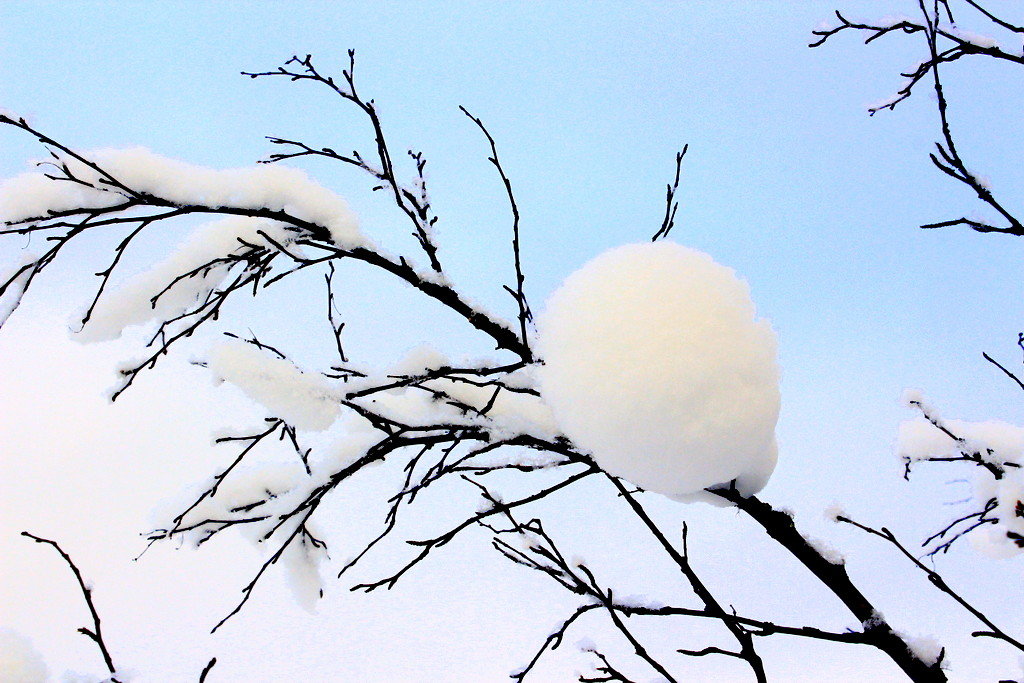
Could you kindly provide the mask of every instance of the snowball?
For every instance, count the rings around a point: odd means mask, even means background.
[[[28,638],[10,629],[0,627],[0,678],[7,683],[42,683],[47,680],[48,668]]]
[[[580,447],[590,452],[600,467],[647,490],[678,497],[734,480],[746,496],[764,486],[775,464],[774,432],[780,405],[776,336],[767,321],[757,320],[747,285],[730,269],[714,262],[708,255],[669,241],[622,246],[604,253],[570,276],[549,300],[539,323],[538,348],[545,362],[539,373],[541,391],[563,432]]]

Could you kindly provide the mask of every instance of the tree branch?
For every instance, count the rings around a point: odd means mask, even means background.
[[[86,583],[79,569],[68,554],[54,541],[36,536],[26,531],[22,531],[21,535],[39,543],[49,545],[54,548],[73,572],[91,615],[93,624],[92,628],[82,627],[77,630],[94,642],[99,649],[110,676],[110,680],[114,683],[118,683],[116,676],[116,669],[109,651],[103,639],[101,621],[92,599],[92,590]]]

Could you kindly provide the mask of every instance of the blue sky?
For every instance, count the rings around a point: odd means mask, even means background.
[[[903,387],[920,387],[950,418],[1024,420],[1015,388],[980,358],[983,351],[1015,363],[1022,303],[1017,241],[958,230],[922,232],[914,226],[978,209],[969,195],[933,170],[926,156],[938,130],[933,101],[925,91],[893,112],[868,118],[865,107],[897,90],[900,71],[922,59],[922,45],[895,35],[866,47],[851,35],[809,51],[810,30],[837,8],[865,18],[912,11],[916,2],[504,3],[235,3],[6,3],[0,6],[0,106],[28,116],[40,129],[76,148],[138,146],[215,168],[247,165],[273,151],[262,136],[298,137],[314,144],[367,149],[370,131],[348,106],[305,84],[243,78],[239,71],[271,69],[293,53],[313,53],[325,69],[341,70],[348,47],[356,49],[358,87],[376,99],[393,146],[424,151],[446,259],[455,281],[481,303],[511,316],[514,308],[499,284],[511,281],[508,211],[481,137],[457,105],[483,118],[493,135],[521,207],[527,292],[536,308],[567,274],[607,247],[650,238],[659,225],[674,153],[687,142],[675,240],[708,252],[749,280],[755,302],[780,335],[783,393],[780,466],[763,497],[796,510],[812,531],[850,549],[852,571],[892,604],[886,615],[905,614],[906,629],[928,632],[939,618],[961,626],[927,588],[884,549],[819,523],[820,511],[835,499],[867,522],[890,525],[914,541],[940,525],[960,492],[944,471],[905,483],[891,451],[897,424],[911,415],[897,404]],[[5,508],[0,546],[18,580],[2,594],[13,627],[30,634],[55,669],[99,670],[67,610],[75,594],[42,607],[25,596],[56,594],[64,576],[53,557],[10,536],[22,528],[61,538],[88,569],[110,611],[111,638],[129,667],[151,680],[185,677],[216,653],[223,681],[287,670],[299,660],[313,680],[348,669],[352,680],[465,680],[477,673],[493,681],[524,660],[570,603],[493,558],[482,536],[422,569],[408,588],[386,596],[331,592],[318,618],[296,611],[276,587],[251,605],[232,633],[211,639],[204,634],[247,578],[229,558],[251,552],[241,543],[202,553],[159,551],[132,565],[153,501],[210,473],[204,454],[210,430],[242,419],[249,407],[213,391],[185,356],[173,359],[120,408],[100,401],[117,365],[139,339],[85,348],[70,346],[63,329],[110,244],[97,241],[68,254],[0,333],[7,419],[11,448],[3,456],[0,490],[15,504]],[[964,154],[1014,205],[1023,141],[1013,134],[1024,95],[1008,70],[976,62],[947,69],[953,120]],[[382,361],[425,339],[456,353],[484,350],[382,279],[353,270],[344,302],[350,354]],[[770,614],[794,601],[762,571],[748,570],[721,536],[743,531],[729,513],[664,504],[655,509],[670,526],[682,515],[707,529],[707,568],[731,567],[726,590]],[[412,247],[401,219],[350,170],[310,163],[303,168],[350,201],[366,231],[396,251]],[[1019,630],[1021,617],[999,606],[1019,599],[1019,568],[975,557],[965,545],[939,563]],[[307,295],[300,287],[266,300],[272,311],[250,319],[256,330],[313,358],[323,348],[303,334],[316,312],[288,304]],[[20,172],[40,151],[15,131],[0,131],[0,176]],[[869,664],[886,676],[886,662],[844,651],[836,653],[834,678],[854,680]],[[953,674],[1001,675],[983,667],[988,649],[952,650]],[[771,661],[781,679],[799,680],[806,655],[783,643]],[[146,242],[125,269],[141,269],[177,238],[175,234]],[[794,619],[838,618],[839,606],[814,607]],[[591,513],[585,497],[565,503],[573,518]],[[163,597],[181,579],[197,597]],[[771,552],[747,530],[742,547]],[[367,524],[358,505],[338,513]],[[21,244],[0,243],[3,260]],[[379,316],[381,300],[401,315]],[[804,579],[785,566],[783,583]]]

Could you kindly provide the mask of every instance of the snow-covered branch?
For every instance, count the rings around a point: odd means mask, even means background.
[[[809,47],[820,47],[835,35],[848,31],[867,35],[866,44],[892,33],[924,36],[927,49],[927,57],[901,75],[907,80],[896,94],[868,108],[871,115],[883,110],[894,110],[898,104],[912,96],[916,86],[923,82],[931,82],[940,119],[941,141],[935,143],[935,152],[928,154],[934,166],[945,175],[970,188],[982,202],[997,213],[1004,224],[1000,225],[981,219],[963,217],[924,224],[921,228],[938,228],[963,225],[979,232],[993,232],[1024,236],[1024,227],[1016,212],[1008,208],[995,196],[986,179],[968,167],[957,147],[948,115],[949,106],[940,76],[940,67],[968,57],[979,56],[1016,65],[1024,65],[1024,54],[1003,48],[996,38],[963,29],[956,22],[949,2],[935,3],[930,9],[923,0],[918,0],[920,19],[902,15],[890,17],[874,22],[858,22],[849,20],[839,11],[835,12],[839,24],[815,29],[812,34],[819,37]],[[998,17],[976,1],[963,0],[974,10],[983,15],[993,30],[1021,34],[1024,28]]]

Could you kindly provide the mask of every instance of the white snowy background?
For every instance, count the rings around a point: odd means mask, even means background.
[[[695,3],[625,7],[614,4],[356,6],[223,4],[6,3],[0,6],[0,104],[77,149],[145,147],[160,155],[216,169],[245,167],[272,151],[262,135],[288,136],[339,147],[367,149],[372,137],[352,108],[311,86],[241,78],[238,71],[270,69],[297,51],[341,70],[345,48],[356,48],[360,90],[376,99],[393,145],[425,152],[444,260],[457,284],[484,305],[512,318],[515,306],[499,286],[512,278],[507,207],[478,131],[456,108],[461,103],[488,123],[520,201],[528,294],[536,310],[566,276],[607,248],[646,239],[659,227],[674,152],[688,142],[675,239],[738,271],[779,337],[782,397],[778,467],[762,497],[795,511],[799,526],[843,551],[851,573],[899,629],[946,643],[954,681],[1022,676],[1016,656],[1000,645],[967,637],[974,625],[889,548],[825,521],[823,512],[836,503],[857,520],[890,527],[908,543],[923,538],[966,509],[953,503],[973,494],[962,470],[923,465],[907,484],[896,454],[900,424],[916,415],[900,401],[904,387],[918,388],[947,418],[1024,425],[1019,390],[981,357],[982,350],[1018,368],[1021,299],[1017,241],[957,229],[925,232],[913,226],[973,210],[971,198],[933,170],[926,156],[937,130],[933,103],[926,93],[870,119],[864,109],[900,87],[898,72],[922,58],[922,44],[893,35],[866,48],[853,35],[809,51],[810,30],[837,8],[864,19],[913,10],[915,3]],[[209,446],[213,434],[258,423],[263,414],[240,390],[187,361],[210,347],[208,338],[176,352],[111,405],[105,398],[123,360],[138,356],[142,335],[81,346],[66,331],[116,238],[71,246],[0,331],[0,628],[0,644],[15,650],[28,637],[57,681],[68,670],[99,681],[103,665],[90,641],[74,632],[88,617],[71,577],[54,552],[17,535],[23,530],[58,540],[91,580],[115,662],[145,681],[194,680],[211,655],[219,658],[210,680],[501,680],[524,662],[575,604],[554,585],[498,557],[481,532],[442,548],[389,592],[349,593],[352,580],[330,581],[314,615],[297,605],[284,572],[272,571],[243,612],[214,636],[207,632],[235,604],[262,557],[246,538],[226,533],[197,552],[157,544],[140,559],[143,533],[234,452]],[[667,530],[687,520],[696,567],[723,600],[751,616],[837,628],[850,625],[841,607],[745,520],[726,510],[663,500],[650,507]],[[364,363],[388,365],[424,342],[453,357],[490,351],[455,319],[357,263],[339,270],[347,352]],[[686,602],[689,591],[597,485],[561,494],[545,510],[569,545],[620,590],[665,602]],[[973,61],[947,69],[947,91],[962,152],[1014,205],[1022,143],[1014,131],[1022,102],[1015,71]],[[323,284],[318,274],[234,308],[227,318],[315,368],[333,344],[323,314]],[[770,676],[781,680],[899,680],[892,664],[872,651],[774,638],[761,646]],[[945,578],[1012,633],[1022,633],[1020,560],[991,560],[964,543],[936,561]],[[319,515],[338,561],[375,536],[397,473],[382,466],[354,481]],[[355,171],[313,161],[301,166],[316,182],[346,198],[367,238],[395,250],[413,248],[403,219]],[[536,680],[565,680],[589,664],[571,645],[586,636],[614,655],[616,639],[597,619],[577,625],[565,648],[536,672]],[[406,537],[427,535],[476,505],[441,493],[420,505]],[[164,259],[196,223],[142,239],[124,266],[125,281]],[[14,129],[0,132],[2,177],[22,173],[41,150]],[[709,643],[709,629],[680,620],[669,634],[656,619],[646,638],[692,649]],[[704,658],[681,662],[679,671],[726,680],[747,675],[736,663]],[[367,565],[360,579],[389,574],[403,558],[398,542]],[[0,245],[4,266],[40,246],[17,238]],[[991,3],[1021,20],[1015,3]]]

